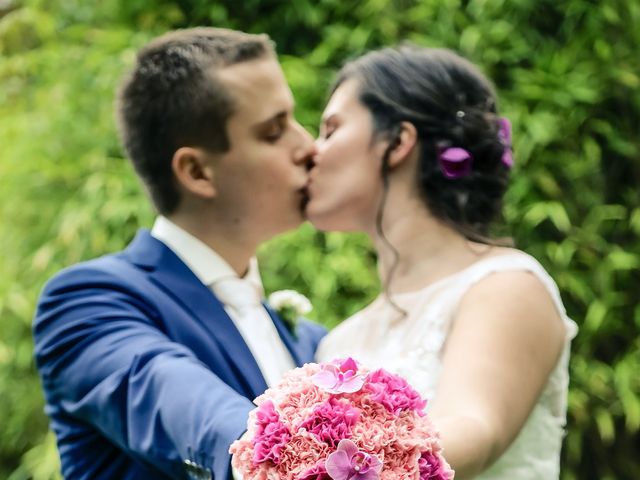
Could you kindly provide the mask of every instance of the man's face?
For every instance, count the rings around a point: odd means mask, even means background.
[[[241,63],[223,69],[218,75],[234,100],[235,108],[227,123],[227,132],[231,149],[214,160],[214,178],[217,208],[225,217],[226,223],[239,227],[256,240],[263,241],[277,234],[297,226],[304,220],[304,208],[307,195],[308,163],[315,151],[313,139],[293,117],[294,100],[282,71],[276,59],[271,56]]]

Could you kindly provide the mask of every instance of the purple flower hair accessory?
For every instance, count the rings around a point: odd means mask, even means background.
[[[510,121],[505,117],[500,117],[498,120],[499,129],[498,130],[498,137],[503,145],[504,145],[504,149],[501,161],[506,167],[511,168],[514,163],[512,149],[512,130]]]
[[[441,170],[446,177],[452,179],[460,178],[468,175],[471,171],[473,159],[472,155],[465,149],[458,147],[449,147],[440,150],[438,158]]]

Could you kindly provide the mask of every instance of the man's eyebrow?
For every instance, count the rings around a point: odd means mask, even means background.
[[[279,112],[264,120],[260,121],[259,121],[252,127],[255,129],[259,129],[274,121],[283,119],[287,117],[288,115],[288,111],[283,110]]]

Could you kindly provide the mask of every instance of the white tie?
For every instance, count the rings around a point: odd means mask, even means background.
[[[272,386],[279,382],[285,372],[295,367],[292,357],[282,342],[272,321],[261,302],[261,296],[256,286],[249,281],[236,277],[227,277],[214,282],[211,288],[220,301],[225,305],[226,309],[248,346],[258,364],[268,386]]]
[[[233,309],[240,317],[244,317],[246,313],[258,307],[262,308],[260,295],[256,287],[248,281],[237,277],[226,277],[215,282],[212,287],[214,293],[223,304]]]

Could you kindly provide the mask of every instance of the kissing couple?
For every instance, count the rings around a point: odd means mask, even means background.
[[[122,144],[158,214],[152,230],[141,229],[127,249],[64,269],[43,287],[34,321],[35,355],[65,479],[231,479],[229,446],[244,434],[253,400],[292,369],[306,363],[351,357],[372,368],[382,366],[406,378],[429,403],[428,411],[456,477],[492,480],[559,479],[559,456],[565,427],[569,346],[577,327],[566,315],[556,284],[534,258],[491,236],[492,223],[499,218],[513,163],[510,121],[499,114],[495,89],[476,66],[451,51],[407,45],[372,51],[345,64],[335,78],[315,141],[295,119],[293,98],[268,36],[214,28],[194,28],[167,33],[142,48],[118,92],[117,115]],[[307,221],[324,231],[358,231],[368,234],[377,252],[382,291],[375,301],[328,333],[323,327],[303,319],[292,329],[264,299],[255,253],[260,244]]]

